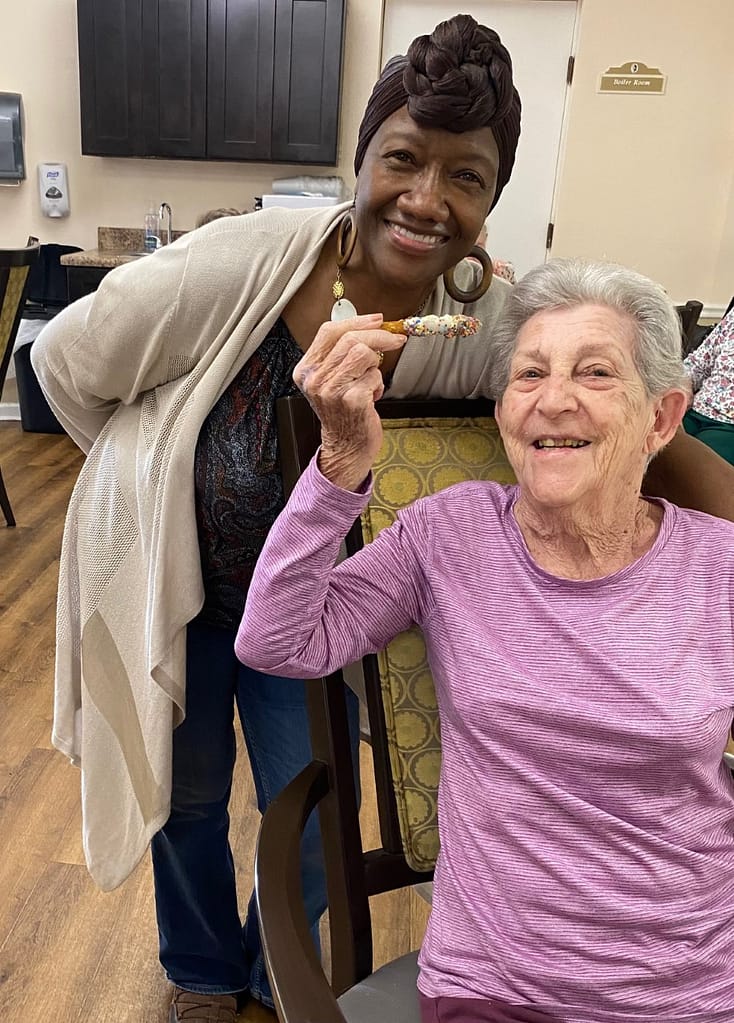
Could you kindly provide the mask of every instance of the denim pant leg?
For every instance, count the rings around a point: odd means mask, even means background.
[[[247,989],[248,972],[237,905],[234,866],[228,840],[229,818],[227,811],[235,759],[234,698],[239,666],[233,651],[234,634],[196,621],[188,626],[186,718],[173,734],[173,764],[172,805],[170,819],[151,841],[161,962],[171,982],[190,991],[226,993]]]
[[[242,665],[237,692],[238,707],[252,768],[259,809],[262,814],[271,801],[312,759],[305,686],[302,681],[265,676]],[[326,889],[318,815],[314,810],[306,824],[302,842],[302,881],[306,914],[318,950],[318,923],[327,905]],[[251,995],[268,1006],[274,1005],[265,969],[254,896],[250,900],[244,931],[244,940],[249,967],[249,987]],[[355,779],[359,792],[359,701],[354,693],[345,686]]]

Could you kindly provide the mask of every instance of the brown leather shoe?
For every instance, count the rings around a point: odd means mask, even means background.
[[[177,987],[175,988],[169,1016],[169,1023],[236,1023],[237,1015],[237,1001],[235,996],[226,994],[221,995],[190,992]]]

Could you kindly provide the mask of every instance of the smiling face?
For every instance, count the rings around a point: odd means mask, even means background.
[[[508,386],[497,405],[496,416],[508,455],[522,489],[521,499],[541,510],[568,508],[576,504],[590,511],[637,498],[648,457],[662,447],[676,430],[681,391],[670,392],[658,399],[648,395],[633,358],[634,326],[630,318],[604,306],[586,304],[570,309],[553,309],[533,315],[519,332],[511,366]]]
[[[419,127],[403,107],[384,121],[369,144],[357,181],[355,204],[358,230],[357,265],[392,289],[424,287],[466,256],[474,244],[494,197],[499,159],[497,147],[490,127],[459,133]]]

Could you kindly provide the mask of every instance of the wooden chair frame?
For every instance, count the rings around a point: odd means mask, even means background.
[[[694,300],[690,300],[683,305],[677,305],[676,310],[680,318],[681,323],[682,345],[682,353],[683,357],[689,354],[696,346],[696,339],[697,335],[698,321],[703,309],[703,305],[700,301]]]

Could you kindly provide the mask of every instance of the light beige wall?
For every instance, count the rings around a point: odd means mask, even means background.
[[[150,199],[170,202],[175,228],[192,228],[200,212],[223,205],[252,210],[253,197],[271,191],[272,178],[305,173],[342,175],[351,188],[354,182],[351,161],[359,118],[379,68],[380,0],[348,0],[339,146],[339,167],[100,158],[80,155],[79,98],[75,0],[31,0],[25,3],[3,3],[0,31],[0,91],[22,93],[26,123],[25,150],[27,179],[18,187],[0,187],[0,246],[22,245],[29,234],[35,234],[44,242],[60,242],[95,248],[97,225],[140,227]],[[55,221],[40,214],[37,183],[38,162],[65,162],[68,168],[71,215]]]
[[[727,209],[723,219],[722,238],[715,268],[715,276],[713,288],[715,294],[723,296],[722,302],[726,307],[734,294],[734,157],[729,160],[731,171]],[[732,138],[731,147],[734,151],[734,103],[732,103]]]
[[[582,0],[576,75],[571,93],[566,145],[557,194],[553,253],[602,256],[630,263],[662,281],[675,300],[697,297],[709,305],[725,304],[734,290],[734,71],[730,47],[734,32],[734,2],[729,0]],[[97,225],[134,226],[141,224],[148,200],[167,201],[173,206],[175,227],[190,228],[201,211],[218,205],[251,208],[253,197],[270,189],[271,178],[304,172],[304,168],[282,165],[210,163],[99,158],[80,156],[75,0],[36,0],[4,5],[0,43],[0,90],[21,92],[25,98],[27,180],[18,188],[0,188],[0,245],[20,244],[30,232],[44,240],[95,246]],[[348,0],[338,168],[305,168],[306,172],[340,174],[352,185],[351,159],[361,114],[379,66],[381,0]],[[660,66],[668,76],[668,89],[663,97],[600,96],[596,91],[598,76],[607,66],[634,59]],[[39,161],[59,161],[68,164],[72,215],[66,220],[53,220],[40,216],[35,169]]]
[[[697,298],[710,305],[725,304],[734,290],[734,66],[731,56],[731,41],[734,36],[734,2],[725,0],[582,0],[579,44],[567,126],[567,141],[557,197],[553,254],[602,257],[630,264],[662,282],[675,300]],[[669,77],[664,96],[604,95],[596,93],[599,76],[607,67],[637,60],[659,68]]]

